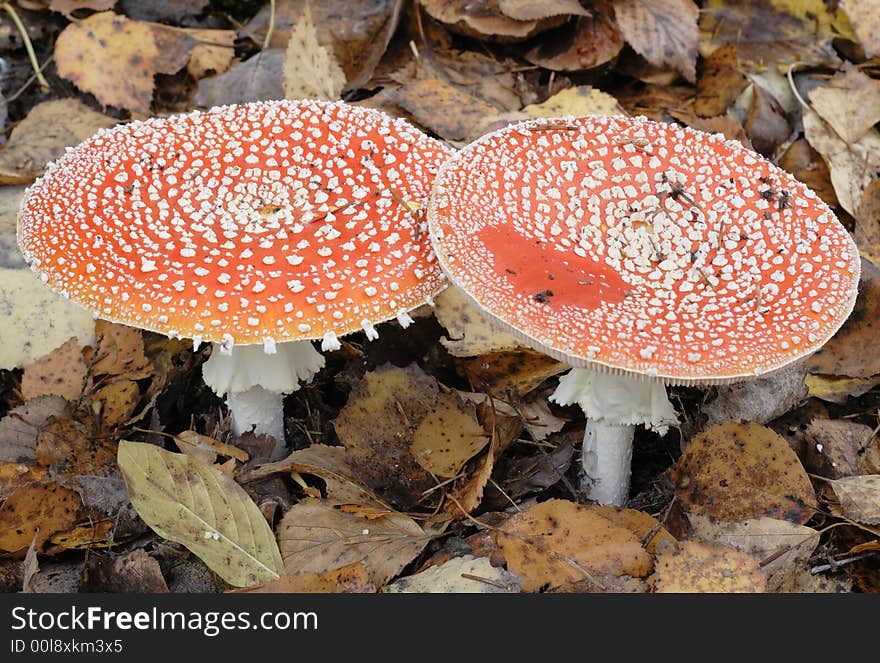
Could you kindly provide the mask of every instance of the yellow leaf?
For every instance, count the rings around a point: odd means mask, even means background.
[[[314,98],[328,100],[337,100],[346,84],[345,74],[331,51],[325,48],[319,43],[316,29],[311,16],[310,5],[307,3],[292,32],[286,50],[283,68],[283,85],[286,98],[295,99]]]
[[[127,486],[131,501],[141,518],[161,537],[183,544],[229,584],[241,587],[279,578],[283,572],[281,556],[272,531],[259,509],[243,489],[218,469],[199,462],[185,455],[172,453],[153,445],[122,440],[119,445],[118,462]]]

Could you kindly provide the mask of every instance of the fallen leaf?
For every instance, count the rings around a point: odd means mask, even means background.
[[[876,267],[880,268],[880,179],[874,179],[866,188],[859,203],[853,235],[861,256],[872,263]]]
[[[59,347],[35,362],[25,366],[21,383],[22,396],[27,400],[41,396],[60,396],[69,401],[76,401],[83,393],[86,386],[87,367],[83,358],[82,346],[77,338],[71,338]]]
[[[835,494],[846,517],[857,522],[870,525],[880,525],[880,474],[872,474],[870,475],[852,476],[834,480],[829,482]]]
[[[472,388],[483,391],[504,399],[510,395],[523,396],[538,387],[546,380],[570,368],[545,354],[529,348],[517,349],[491,353],[472,358],[458,360],[457,363],[467,378]]]
[[[831,181],[841,207],[854,216],[858,216],[858,210],[864,191],[876,177],[876,173],[880,168],[880,132],[872,128],[858,140],[850,143],[844,141],[814,111],[805,111],[803,118],[805,136],[812,147],[822,155],[829,167]]]
[[[410,508],[420,501],[423,492],[434,485],[434,478],[416,462],[411,448],[414,431],[435,407],[439,390],[436,380],[414,364],[402,369],[386,364],[367,374],[353,386],[348,401],[334,421],[334,427],[348,454],[348,462],[365,485],[398,508]]]
[[[199,80],[208,75],[220,74],[228,70],[232,63],[235,53],[235,43],[236,33],[232,30],[208,29],[192,29],[182,28],[183,32],[196,41],[192,49],[189,61],[186,67],[188,72],[195,80]]]
[[[701,34],[700,49],[702,55],[707,56],[719,47],[728,44],[736,44],[740,62],[750,71],[774,66],[784,73],[790,65],[797,63],[809,66],[824,64],[832,65],[840,62],[832,46],[832,41],[841,34],[841,12],[830,13],[822,0],[756,0],[746,3],[735,0],[707,0],[701,10],[699,25]]]
[[[486,446],[490,439],[477,420],[473,405],[464,402],[454,393],[440,393],[438,397],[435,407],[421,422],[413,433],[411,450],[415,459],[422,467],[435,476],[446,478],[455,477],[464,464]]]
[[[199,106],[206,108],[222,105],[244,103],[259,100],[273,100],[285,98],[283,87],[283,66],[285,51],[279,47],[261,51],[245,61],[232,67],[226,72],[199,80],[194,102]]]
[[[0,369],[9,369],[32,363],[60,346],[72,337],[78,338],[81,344],[86,345],[94,342],[95,321],[90,313],[46,287],[30,270],[12,269],[0,269],[0,336],[4,341],[0,346]]]
[[[318,593],[373,593],[378,590],[370,579],[369,573],[362,562],[358,561],[352,564],[321,573],[307,572],[296,575],[284,575],[280,579],[251,587],[233,590],[234,593],[295,593],[299,594]]]
[[[467,593],[489,594],[494,593],[515,593],[520,591],[521,581],[516,575],[503,569],[494,567],[486,557],[476,558],[472,555],[465,555],[460,557],[456,557],[440,565],[431,567],[414,575],[402,577],[382,589],[383,593],[454,593],[458,594]]]
[[[791,134],[791,128],[786,118],[785,112],[776,99],[760,85],[753,85],[751,104],[743,125],[754,150],[768,157],[772,157],[778,146],[788,139]]]
[[[416,122],[447,140],[456,141],[464,141],[484,118],[497,112],[496,108],[481,99],[446,82],[438,79],[421,79],[405,83],[393,93],[393,100],[414,118]]]
[[[635,534],[648,552],[653,555],[662,547],[669,544],[675,544],[676,540],[669,532],[656,518],[642,511],[621,507],[602,505],[592,505],[590,509],[613,523],[629,530]]]
[[[705,117],[717,116],[725,112],[749,83],[748,79],[739,67],[736,44],[728,44],[719,48],[704,59],[699,70],[699,75],[697,79],[697,92],[694,104],[696,114]]]
[[[855,33],[867,57],[872,57],[880,52],[880,8],[876,0],[841,0],[838,5],[847,15]]]
[[[90,518],[80,518],[77,524],[72,527],[56,533],[51,536],[46,544],[51,552],[81,549],[91,550],[97,547],[106,547],[114,543],[111,535],[114,528],[113,520],[105,519],[98,520]]]
[[[0,501],[4,500],[16,490],[26,485],[37,482],[45,479],[45,472],[43,468],[34,467],[33,465],[17,462],[0,461]]]
[[[0,184],[28,184],[44,172],[47,164],[63,155],[66,148],[78,144],[101,129],[114,126],[119,121],[96,112],[78,100],[69,98],[46,101],[35,105],[23,120],[15,127],[0,153]]]
[[[569,469],[574,451],[573,445],[569,443],[564,443],[549,451],[542,450],[535,454],[514,460],[505,466],[504,477],[501,481],[504,491],[510,498],[515,500],[529,494],[545,489],[558,483]]]
[[[308,3],[306,4],[295,25],[286,48],[283,69],[283,86],[285,97],[289,99],[314,99],[333,100],[338,99],[346,83],[345,73],[336,60],[335,55],[319,43],[316,29]]]
[[[761,424],[769,422],[798,406],[807,394],[807,388],[804,382],[805,376],[805,368],[802,362],[797,362],[789,366],[765,376],[756,377],[742,382],[720,385],[715,390],[716,396],[702,407],[702,412],[706,417],[706,424],[710,425],[732,421],[748,421]]]
[[[143,520],[162,537],[182,544],[231,585],[245,586],[266,580],[277,579],[283,572],[281,558],[272,531],[256,505],[240,486],[217,469],[194,460],[184,455],[168,452],[156,446],[122,440],[119,444],[118,463],[124,477],[132,503]]]
[[[691,440],[670,473],[676,496],[688,512],[705,515],[717,520],[734,521],[766,516],[802,524],[813,516],[818,506],[808,477],[797,457],[783,438],[770,429],[757,424],[729,422],[712,426]]]
[[[476,463],[470,475],[453,483],[448,493],[443,505],[445,512],[455,519],[464,519],[478,507],[482,501],[484,495],[484,491],[490,480],[497,460],[506,446],[497,434],[492,436],[488,451]]]
[[[858,378],[871,378],[880,373],[880,346],[877,342],[877,330],[875,325],[880,318],[880,269],[863,260],[859,293],[852,313],[838,332],[807,360],[807,369],[810,373]]]
[[[140,379],[150,377],[154,371],[153,365],[146,356],[144,350],[143,334],[141,330],[130,326],[99,320],[95,326],[95,332],[97,339],[97,346],[90,371],[95,375],[120,376],[129,379]]]
[[[30,545],[27,550],[23,564],[23,568],[22,593],[32,593],[31,587],[34,576],[39,572],[39,567],[38,558],[36,552],[36,546],[38,533],[35,533]]]
[[[627,115],[615,97],[591,86],[580,86],[564,90],[552,96],[542,103],[525,106],[522,110],[529,118],[536,118],[594,115]]]
[[[249,458],[249,454],[240,448],[220,442],[209,436],[199,434],[192,430],[186,430],[174,436],[175,442],[181,450],[208,464],[213,464],[218,454],[233,458],[241,462],[246,462]],[[199,452],[203,453],[203,457],[199,458]],[[204,460],[210,456],[210,461]]]
[[[767,591],[779,591],[805,570],[809,568],[809,561],[819,542],[819,533],[811,528],[786,521],[769,518],[750,519],[741,521],[717,523],[706,517],[691,517],[692,535],[706,543],[713,543],[751,554],[760,563],[760,570],[767,578]]]
[[[827,204],[832,207],[837,206],[838,202],[831,180],[827,164],[805,139],[799,138],[790,145],[780,158],[779,165],[785,170],[791,173],[799,180],[803,182],[818,195]]]
[[[50,10],[64,14],[68,18],[73,19],[72,13],[79,9],[89,9],[95,11],[103,11],[111,9],[116,4],[116,0],[51,0],[49,7]]]
[[[677,547],[670,547],[658,553],[655,560],[655,574],[649,579],[656,593],[763,593],[766,588],[766,577],[760,572],[757,561],[751,555],[722,546],[709,545],[693,541],[681,542]]]
[[[689,82],[694,82],[699,34],[697,22],[700,8],[691,0],[616,0],[614,4],[615,15],[624,38],[634,50],[655,66],[671,66],[683,75]]]
[[[121,593],[168,593],[168,588],[158,561],[149,555],[143,549],[139,548],[117,555],[106,555],[99,553],[92,553],[87,558],[83,590],[90,592]]]
[[[71,81],[81,90],[93,94],[101,104],[124,108],[143,114],[149,114],[154,88],[154,76],[159,73],[170,74],[178,72],[188,61],[196,40],[182,31],[158,24],[130,20],[124,16],[109,12],[100,12],[67,26],[57,38],[54,54],[58,75]]]
[[[61,396],[45,396],[33,399],[24,404],[12,409],[0,421],[0,461],[15,463],[23,463],[36,460],[35,449],[38,436],[44,424],[49,418],[63,415],[67,412],[68,404]]]
[[[571,72],[591,69],[605,64],[617,57],[624,45],[624,40],[609,10],[609,4],[593,5],[594,15],[589,17],[583,17],[558,29],[525,54],[526,59],[541,67],[555,71]],[[598,11],[601,7],[604,11]]]
[[[521,21],[527,21],[538,20],[564,14],[587,16],[591,14],[581,6],[579,0],[498,0],[498,5],[501,13],[511,18]]]
[[[448,338],[441,338],[439,342],[454,356],[473,356],[497,350],[519,347],[517,340],[505,330],[495,319],[488,316],[460,289],[454,286],[450,286],[441,292],[435,300],[434,313],[438,321],[448,331]]]
[[[324,573],[361,561],[368,571],[372,582],[379,588],[397,574],[420,553],[431,538],[409,517],[398,513],[369,519],[359,515],[345,512],[339,509],[340,503],[328,500],[306,499],[292,506],[278,525],[277,536],[285,568],[289,574]]]
[[[34,483],[22,487],[12,493],[0,508],[0,551],[15,553],[26,550],[36,535],[36,546],[40,551],[45,542],[55,533],[72,527],[76,523],[80,502],[79,495],[75,492],[64,488],[55,483]]]
[[[851,397],[858,397],[869,391],[880,383],[880,375],[864,378],[852,378],[813,374],[808,374],[805,379],[809,395],[826,401],[843,404]]]
[[[586,507],[560,499],[551,499],[512,516],[503,523],[493,534],[507,562],[507,568],[523,578],[523,591],[534,592],[544,587],[555,587],[603,573],[643,577],[651,571],[651,559],[635,535],[628,529],[615,524]]]
[[[866,134],[880,119],[880,81],[872,79],[851,63],[845,61],[842,68],[824,84],[813,89],[807,94],[814,111],[834,129],[841,138],[848,143],[856,141]]]
[[[172,0],[118,0],[118,7],[121,12],[130,18],[143,21],[153,21],[171,24],[178,24],[185,23],[203,13],[211,0],[189,0],[183,3]]]
[[[112,431],[126,423],[133,414],[140,399],[140,392],[137,383],[132,380],[123,380],[114,381],[100,388],[91,396],[90,400],[94,407],[99,408],[101,425],[104,431]]]
[[[420,4],[431,17],[447,25],[450,30],[464,35],[503,42],[523,41],[543,31],[559,25],[565,21],[566,16],[552,16],[538,20],[517,20],[502,14],[497,0],[475,3],[470,0],[420,0]]]
[[[866,450],[873,437],[873,430],[866,425],[847,420],[815,419],[809,423],[805,432],[807,444],[805,461],[811,473],[834,479],[866,473],[863,465]]]
[[[36,455],[39,463],[50,468],[60,483],[65,484],[68,477],[80,475],[95,476],[106,476],[115,472],[115,445],[112,439],[100,436],[92,437],[84,425],[72,419],[64,417],[51,417],[41,426],[36,445]]]

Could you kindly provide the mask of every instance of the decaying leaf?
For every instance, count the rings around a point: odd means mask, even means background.
[[[145,355],[142,330],[132,327],[100,320],[95,324],[95,331],[97,338],[97,349],[91,368],[93,375],[120,376],[129,379],[139,379],[149,377],[154,373],[153,365]]]
[[[858,215],[858,210],[864,191],[876,176],[876,172],[880,169],[880,133],[875,129],[868,130],[859,140],[848,143],[838,136],[832,127],[826,123],[814,111],[805,111],[803,118],[805,136],[813,148],[822,155],[829,167],[831,181],[841,207],[854,216]]]
[[[0,461],[0,501],[4,500],[16,490],[26,485],[40,481],[46,478],[44,468],[39,468],[29,464],[17,462]]]
[[[545,489],[559,482],[570,466],[574,450],[572,443],[562,443],[557,448],[550,451],[541,450],[532,455],[517,459],[506,466],[505,477],[502,482],[503,490],[510,498],[515,500],[525,495]]]
[[[484,557],[476,558],[472,555],[465,555],[460,557],[456,557],[440,565],[431,567],[414,575],[401,578],[383,588],[383,593],[514,593],[520,591],[521,582],[517,576],[509,571],[492,566],[490,560]]]
[[[416,462],[411,448],[414,431],[434,408],[437,400],[438,383],[415,364],[403,369],[386,364],[369,373],[353,387],[347,403],[334,421],[334,426],[347,451],[349,463],[365,484],[395,505],[408,509],[420,500],[423,492],[434,485],[434,478]]]
[[[72,338],[48,354],[25,367],[22,379],[22,396],[27,400],[40,396],[60,396],[69,401],[76,401],[84,391],[86,384],[87,367],[83,358],[83,350],[77,338]]]
[[[499,323],[485,314],[461,289],[453,286],[447,288],[435,298],[434,314],[439,322],[447,329],[448,337],[439,340],[453,356],[474,356],[493,351],[516,347],[520,345],[513,336],[504,331]]]
[[[53,482],[27,484],[13,492],[0,508],[0,551],[12,553],[26,550],[36,536],[36,547],[41,550],[44,543],[56,532],[67,530],[76,523],[80,502],[79,495],[75,492],[62,487]]]
[[[377,586],[382,586],[418,555],[431,538],[411,518],[397,513],[371,518],[341,510],[340,503],[328,500],[305,499],[290,508],[277,528],[278,541],[287,573],[294,575],[310,572],[321,574],[361,561],[370,574],[371,581]]]
[[[501,352],[495,352],[468,359],[461,359],[457,361],[472,387],[503,398],[513,395],[521,396],[527,394],[548,379],[568,369],[568,366],[544,354],[529,348],[520,348]]]
[[[838,332],[817,352],[807,360],[807,371],[815,374],[861,378],[871,378],[880,373],[880,346],[877,342],[877,322],[880,318],[880,269],[866,261],[862,261],[862,273],[859,292],[853,312]]]
[[[89,137],[100,129],[116,125],[117,120],[94,111],[78,100],[69,98],[46,101],[33,107],[25,118],[13,129],[9,139],[0,151],[0,184],[29,184],[44,171],[46,164],[62,156],[66,148],[74,146]]]
[[[130,20],[124,16],[109,12],[100,12],[80,21],[69,24],[58,37],[55,46],[55,61],[59,75],[72,81],[81,90],[92,93],[100,103],[148,114],[152,100],[155,73],[171,74],[181,69],[188,61],[196,41],[185,32],[157,24]]]
[[[839,203],[830,178],[830,173],[827,165],[818,153],[810,145],[805,139],[801,138],[792,143],[783,154],[780,159],[779,164],[782,168],[791,173],[816,193],[832,208]]]
[[[860,43],[867,57],[872,57],[880,52],[880,6],[876,0],[841,0],[839,5],[846,14]]]
[[[689,81],[695,81],[695,73],[699,32],[697,22],[700,8],[691,0],[617,0],[614,4],[615,14],[623,36],[634,50],[655,66],[670,66],[679,72]]]
[[[64,417],[50,417],[41,427],[36,446],[36,455],[39,463],[50,468],[61,483],[65,484],[68,477],[80,475],[97,477],[106,476],[115,472],[115,445],[112,438],[100,436],[94,437],[89,434],[85,426],[72,419]]]
[[[701,410],[707,419],[707,426],[728,421],[748,421],[756,423],[766,423],[797,407],[807,394],[807,388],[804,383],[805,368],[802,362],[795,362],[789,366],[765,376],[754,378],[747,381],[717,386],[715,398],[707,403]]]
[[[871,472],[865,465],[866,458],[865,453],[873,437],[873,430],[868,426],[847,420],[815,419],[808,424],[805,434],[807,443],[806,454],[806,461],[808,468],[812,473],[834,479]]]
[[[624,45],[624,40],[614,19],[610,3],[603,1],[591,3],[591,15],[582,17],[558,29],[526,53],[525,57],[532,63],[554,71],[576,71],[594,68],[607,63],[617,57]]]
[[[566,16],[554,16],[533,20],[517,20],[502,13],[497,0],[475,3],[470,0],[420,0],[420,4],[431,17],[447,25],[451,30],[466,35],[503,42],[521,41],[529,38],[542,31],[559,25],[565,21]]]
[[[66,413],[68,404],[61,396],[46,396],[35,398],[9,411],[0,421],[0,460],[12,463],[23,463],[36,460],[35,449],[38,436],[44,424],[49,418],[61,416]]]
[[[606,519],[633,532],[648,552],[653,555],[661,547],[669,544],[673,544],[677,541],[657,519],[645,512],[629,508],[599,505],[589,507],[594,512]]]
[[[533,592],[545,587],[555,587],[587,578],[594,574],[604,573],[643,577],[651,571],[651,558],[636,536],[630,529],[615,524],[590,509],[566,500],[551,499],[507,519],[493,535],[507,562],[507,567],[523,579],[523,591]]]
[[[280,47],[261,51],[245,61],[218,75],[200,79],[195,97],[195,101],[198,106],[207,108],[219,105],[243,103],[259,100],[272,100],[285,98],[283,87],[283,65],[286,51]]]
[[[17,240],[17,218],[20,205],[26,186],[1,186],[0,191],[0,268],[6,269],[10,268],[17,269],[27,268],[27,264],[20,252]]]
[[[880,525],[880,474],[873,474],[841,478],[829,482],[840,503],[841,508],[846,516],[852,520],[865,524],[872,525]]]
[[[378,590],[370,579],[370,575],[363,563],[359,561],[349,565],[329,570],[322,573],[306,572],[295,575],[286,574],[279,579],[258,585],[232,591],[239,593],[373,593]]]
[[[826,401],[843,404],[850,397],[857,397],[869,391],[880,383],[880,375],[866,378],[853,378],[814,374],[808,374],[805,379],[809,395]]]
[[[694,106],[695,112],[699,115],[705,117],[717,116],[724,113],[748,84],[748,79],[742,71],[738,61],[736,44],[728,44],[716,50],[702,61],[697,82],[697,93]]]
[[[579,0],[498,0],[499,11],[503,14],[518,21],[531,21],[566,14],[586,16],[590,13],[581,6]]]
[[[851,63],[845,62],[840,70],[824,84],[813,89],[808,94],[812,107],[820,117],[828,123],[845,142],[850,143],[858,140],[880,120],[880,81],[872,79]]]
[[[880,268],[880,179],[874,179],[866,188],[860,201],[853,235],[861,256],[869,261],[876,267]]]
[[[187,64],[187,70],[194,79],[199,80],[208,75],[220,74],[228,70],[232,63],[235,53],[234,43],[236,35],[235,31],[230,30],[189,29],[183,28],[185,33],[196,41]]]
[[[763,593],[766,588],[766,578],[759,570],[757,560],[749,554],[721,546],[709,545],[693,541],[681,542],[677,547],[670,547],[659,552],[655,561],[655,572],[650,580],[656,593]]]
[[[533,118],[558,117],[571,115],[575,116],[594,115],[626,115],[626,113],[615,98],[611,95],[591,86],[580,86],[564,90],[554,95],[542,103],[525,106],[522,110],[528,117]]]
[[[69,18],[73,18],[72,13],[79,9],[90,9],[96,11],[102,11],[111,9],[116,4],[116,0],[52,0],[49,4],[49,9],[63,14]]]
[[[94,343],[95,322],[90,313],[44,286],[30,270],[14,269],[0,269],[0,338],[4,339],[0,347],[0,368],[12,368],[34,362],[60,346],[72,337],[77,337],[82,345]]]
[[[210,464],[214,463],[218,455],[224,455],[245,463],[249,458],[249,454],[245,451],[234,446],[220,442],[208,436],[200,434],[192,430],[185,430],[173,437],[181,451],[205,463]]]
[[[713,426],[692,439],[671,472],[677,496],[688,512],[705,515],[718,520],[733,521],[766,516],[802,524],[812,517],[818,507],[810,480],[797,457],[783,438],[770,429],[757,424],[729,422]]]
[[[345,73],[336,60],[334,54],[319,43],[316,29],[308,3],[306,4],[295,25],[286,48],[283,69],[283,86],[286,99],[316,99],[333,100],[338,99],[346,83]]]
[[[483,100],[445,81],[438,79],[417,79],[406,83],[393,93],[394,101],[411,115],[419,124],[436,133],[445,139],[453,141],[463,141],[473,133],[475,127],[486,117],[495,113],[498,109]]]
[[[149,555],[142,549],[138,548],[119,555],[106,556],[99,553],[91,553],[87,559],[84,590],[92,592],[135,593],[167,593],[168,588],[157,560]]]
[[[786,521],[769,518],[761,518],[732,522],[714,522],[706,517],[691,516],[690,521],[694,536],[706,543],[722,545],[751,554],[760,564],[761,572],[767,576],[767,591],[778,591],[808,568],[810,559],[819,542],[819,533],[811,528]]]
[[[455,393],[441,393],[438,397],[435,407],[422,421],[413,434],[411,451],[414,457],[421,466],[434,475],[443,478],[455,477],[465,462],[478,453],[489,442],[489,438],[478,421],[472,404],[463,402]]]
[[[271,529],[255,504],[240,486],[216,468],[199,462],[185,455],[168,452],[156,446],[122,440],[119,444],[118,462],[126,483],[131,501],[144,521],[162,537],[183,544],[232,586],[245,586],[280,577],[283,572],[281,557]]]
[[[99,411],[101,424],[104,430],[113,430],[128,421],[134,412],[141,397],[137,383],[132,380],[122,379],[110,383],[97,390],[91,397],[91,402]]]

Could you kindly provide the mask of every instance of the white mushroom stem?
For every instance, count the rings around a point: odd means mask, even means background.
[[[222,344],[214,344],[211,356],[203,366],[203,380],[219,395],[226,395],[232,421],[232,430],[237,435],[252,429],[258,434],[268,434],[275,438],[276,444],[272,454],[273,459],[283,457],[287,451],[283,423],[283,396],[299,389],[301,383],[309,382],[325,363],[324,356],[317,351],[309,341],[295,341],[276,345],[268,343],[263,346],[238,346],[224,352]]]
[[[602,504],[622,506],[628,498],[634,427],[640,423],[662,435],[667,432],[669,425],[677,422],[677,415],[667,397],[664,385],[658,381],[579,368],[574,368],[560,379],[559,385],[549,399],[563,405],[576,403],[581,406],[587,418],[582,454],[582,461],[585,475],[584,492],[588,498]]]

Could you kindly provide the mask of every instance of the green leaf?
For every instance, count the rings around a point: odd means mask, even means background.
[[[283,563],[272,531],[259,509],[242,488],[218,469],[183,454],[172,453],[154,445],[122,440],[118,446],[118,463],[126,483],[131,501],[141,518],[161,537],[182,544],[231,585],[241,587],[279,578],[283,571]]]

